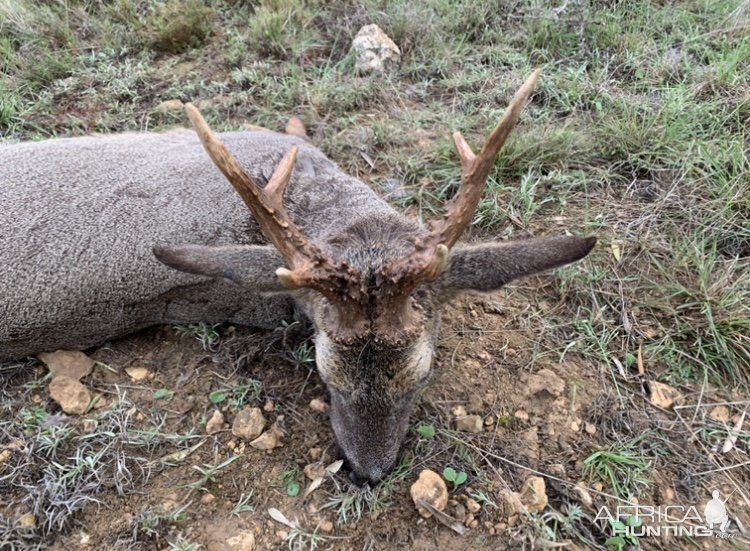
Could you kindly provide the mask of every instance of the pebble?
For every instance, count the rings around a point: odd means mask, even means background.
[[[19,523],[22,528],[34,528],[37,524],[37,519],[32,513],[28,513],[21,516],[18,520]]]
[[[467,414],[466,408],[462,405],[458,405],[451,410],[453,415],[458,418],[466,416]]]
[[[271,450],[283,445],[281,441],[283,433],[277,421],[273,423],[270,429],[262,434],[250,443],[250,446],[256,449],[263,450]]]
[[[527,384],[527,395],[535,395],[545,393],[555,397],[562,395],[565,389],[565,382],[555,373],[548,369],[543,369],[535,373],[530,375]]]
[[[442,512],[446,507],[448,503],[448,491],[445,482],[441,476],[431,470],[423,470],[420,474],[418,480],[411,485],[410,494],[415,505],[420,515],[424,518],[430,518],[433,514],[418,504],[423,501]]]
[[[315,480],[321,478],[325,476],[325,472],[326,467],[320,463],[312,463],[307,465],[302,469],[306,477],[311,480]]]
[[[39,360],[46,364],[53,378],[60,376],[65,376],[73,379],[78,380],[87,375],[92,371],[95,361],[82,352],[78,351],[57,350],[51,353],[43,353],[38,355]]]
[[[308,450],[308,454],[310,458],[314,461],[318,461],[321,459],[322,455],[322,448],[318,447],[313,447]]]
[[[79,415],[86,412],[91,401],[91,395],[87,388],[77,380],[73,378],[64,376],[57,376],[49,383],[49,392],[52,399],[57,402],[65,413],[73,415]]]
[[[461,432],[476,433],[474,434],[481,432],[483,427],[483,420],[481,416],[477,415],[468,415],[456,418],[456,429]]]
[[[475,514],[481,510],[481,506],[476,500],[467,497],[466,500],[466,507],[468,511],[474,514]]]
[[[225,420],[223,414],[218,410],[214,410],[212,417],[209,420],[206,425],[206,435],[212,435],[222,431]]]
[[[709,418],[715,421],[722,423],[728,423],[730,419],[730,411],[727,406],[721,405],[722,406],[717,406],[710,410],[708,414]]]
[[[232,434],[237,437],[247,440],[254,440],[260,436],[266,424],[266,421],[260,408],[246,408],[239,412],[235,418],[232,427]]]
[[[174,99],[170,100],[166,100],[159,103],[156,107],[156,111],[163,114],[166,114],[172,111],[182,110],[183,106],[183,102],[178,99]]]
[[[585,422],[584,425],[584,429],[586,433],[590,435],[594,435],[597,431],[596,426],[593,424],[589,422]]]
[[[216,498],[213,494],[209,493],[205,493],[207,494],[202,495],[200,499],[201,504],[207,505],[213,502]]]
[[[326,533],[330,533],[333,531],[334,527],[333,522],[332,522],[328,520],[324,520],[320,523],[319,527],[322,532]]]
[[[330,408],[329,404],[318,398],[314,398],[316,399],[311,400],[309,404],[310,409],[315,412],[320,413],[326,413]]]
[[[538,513],[545,509],[548,503],[548,498],[546,494],[546,485],[543,477],[534,476],[530,476],[525,481],[520,494],[520,499],[530,514]]]
[[[586,486],[584,482],[579,482],[575,484],[574,489],[581,503],[588,508],[593,507],[593,499]]]
[[[226,543],[228,548],[227,551],[252,551],[255,547],[255,537],[252,531],[248,530],[243,530],[234,536],[227,538]]]
[[[387,68],[398,64],[401,57],[401,51],[389,36],[376,24],[371,24],[362,27],[353,40],[351,49],[355,53],[356,69],[362,73],[383,73]]]
[[[152,373],[147,369],[143,367],[131,367],[125,369],[126,374],[134,381],[142,381],[147,379],[151,377]]]
[[[522,421],[527,422],[529,419],[529,415],[526,411],[522,410],[519,410],[514,413],[514,417]]]

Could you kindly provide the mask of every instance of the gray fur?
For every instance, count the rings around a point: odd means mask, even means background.
[[[0,147],[0,361],[61,348],[87,348],[154,324],[206,321],[273,327],[289,314],[291,304],[273,271],[283,265],[280,254],[268,244],[246,207],[207,156],[194,133],[142,134],[56,140]],[[398,346],[385,346],[366,336],[353,343],[337,341],[335,310],[328,300],[314,291],[296,291],[293,298],[314,323],[318,369],[331,394],[331,419],[339,446],[357,478],[377,482],[395,466],[415,399],[429,379],[443,302],[461,290],[492,291],[515,278],[577,260],[589,252],[595,240],[572,236],[456,247],[449,256],[447,271],[436,281],[415,290],[410,299],[424,319],[417,333]],[[263,184],[292,144],[301,150],[283,202],[305,234],[334,259],[343,259],[360,273],[374,294],[376,275],[387,262],[411,252],[414,238],[426,231],[391,208],[363,183],[342,173],[331,161],[301,139],[268,132],[225,133],[220,137],[254,180]]]

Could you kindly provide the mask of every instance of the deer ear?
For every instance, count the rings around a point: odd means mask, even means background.
[[[450,293],[464,290],[489,291],[496,290],[514,279],[570,263],[580,259],[587,255],[596,243],[596,237],[586,237],[561,236],[555,237],[536,238],[499,243],[489,243],[459,247],[451,251],[446,269],[437,282],[441,290]]]
[[[231,246],[172,245],[153,247],[153,254],[159,261],[168,266],[187,273],[228,279],[244,287],[261,292],[269,292],[285,290],[275,272],[281,266],[285,264],[279,252],[273,246]]]

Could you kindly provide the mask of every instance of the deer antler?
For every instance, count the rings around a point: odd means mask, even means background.
[[[483,146],[479,154],[475,155],[459,131],[453,134],[453,139],[461,161],[462,170],[460,187],[456,194],[446,206],[442,219],[431,224],[430,232],[425,236],[415,240],[414,252],[407,256],[393,261],[382,269],[381,275],[388,288],[388,295],[406,297],[421,283],[434,280],[441,274],[447,264],[448,252],[471,222],[474,213],[484,190],[485,184],[499,152],[517,121],[527,101],[535,86],[541,71],[537,69],[527,79],[514,96],[501,119]]]
[[[242,168],[226,147],[212,131],[196,107],[187,102],[185,109],[204,147],[212,160],[240,195],[258,223],[263,233],[279,251],[291,270],[280,266],[275,273],[287,288],[310,288],[320,292],[342,309],[341,315],[346,317],[346,310],[351,308],[353,303],[362,304],[367,298],[359,273],[343,261],[334,261],[304,234],[300,227],[294,223],[283,205],[283,194],[291,178],[298,151],[295,145],[282,158],[265,188],[259,187]]]

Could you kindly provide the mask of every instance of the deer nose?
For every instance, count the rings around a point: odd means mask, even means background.
[[[383,470],[378,468],[369,470],[365,473],[360,473],[353,470],[349,473],[349,477],[352,483],[358,486],[363,486],[366,482],[373,486],[378,483],[384,478],[385,474]]]
[[[368,482],[372,487],[379,482],[390,472],[391,468],[385,469],[380,467],[374,466],[367,468],[358,468],[356,464],[347,456],[342,447],[336,444],[336,454],[338,458],[344,460],[346,467],[350,469],[349,478],[352,483],[358,486],[362,486]]]

